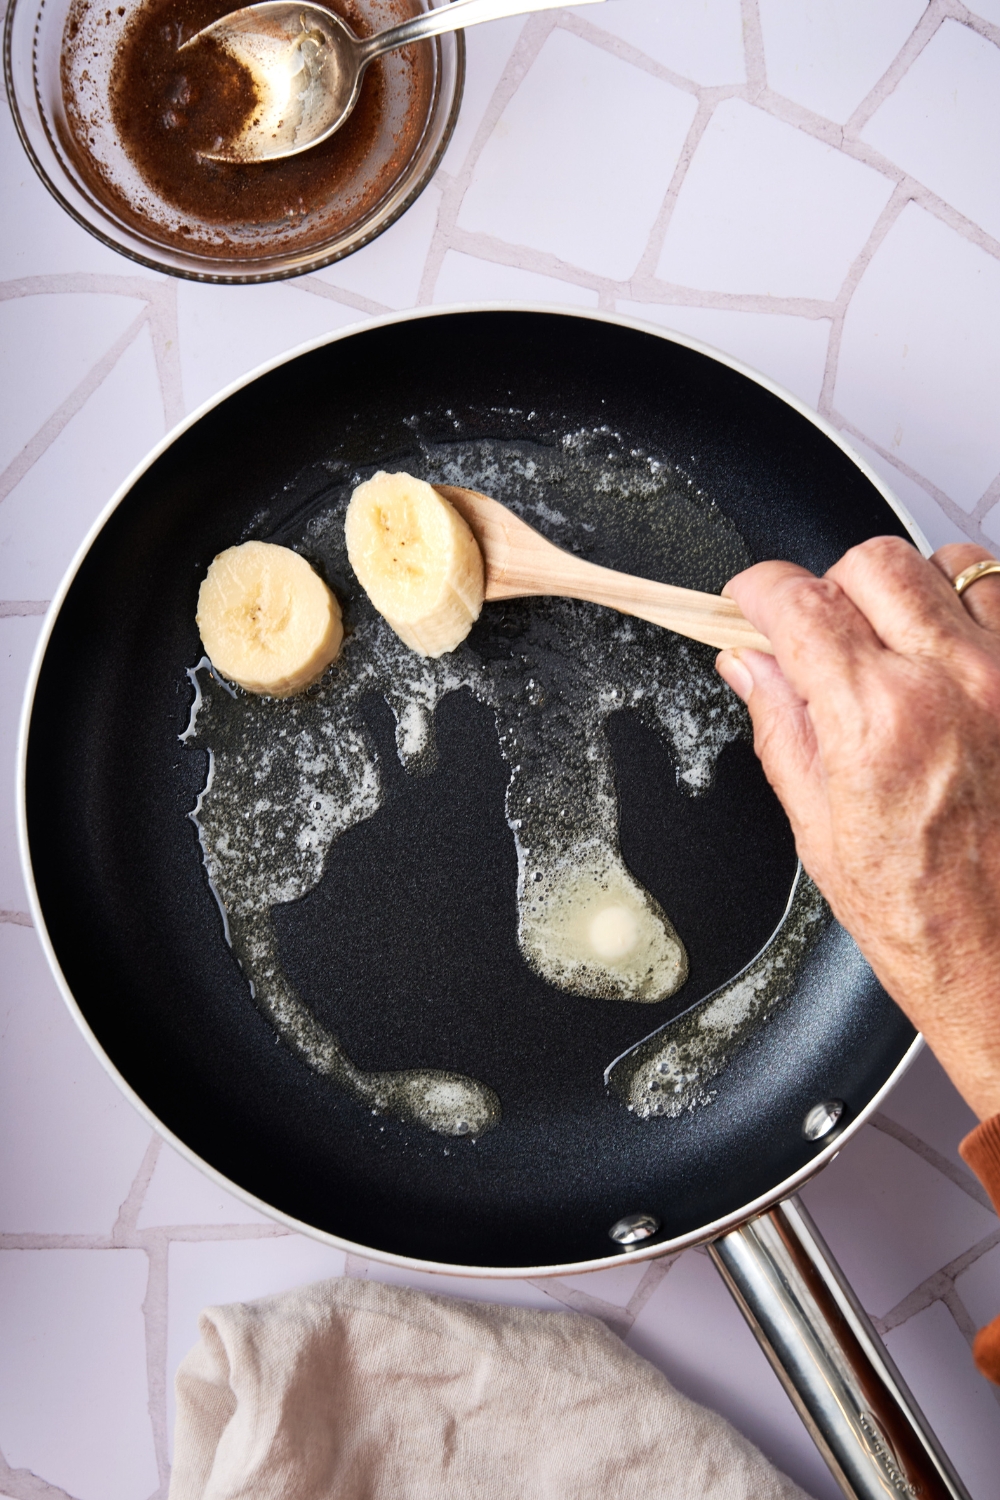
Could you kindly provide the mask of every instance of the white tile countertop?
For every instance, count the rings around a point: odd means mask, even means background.
[[[0,928],[3,1040],[0,1056],[0,1494],[18,1500],[143,1500],[167,1496],[174,1369],[195,1338],[198,1309],[345,1272],[544,1309],[566,1306],[596,1313],[688,1394],[721,1411],[818,1500],[839,1493],[705,1253],[547,1282],[469,1282],[400,1273],[287,1232],[214,1186],[153,1135],[105,1074],[66,1012],[32,930],[16,851],[13,783],[16,723],[31,652],[48,602],[86,529],[125,475],[178,420],[237,376],[302,341],[397,308],[490,298],[618,310],[700,338],[765,371],[831,420],[897,491],[934,544],[964,537],[1000,544],[1000,0],[752,0],[611,0],[605,7],[550,12],[470,31],[468,84],[457,132],[435,180],[397,225],[359,254],[307,278],[249,289],[205,286],[163,278],[116,256],[70,222],[35,177],[1,108],[0,332],[4,344],[0,438]],[[975,1328],[1000,1311],[1000,1225],[955,1148],[973,1119],[928,1053],[804,1197],[976,1500],[995,1500],[1000,1472],[1000,1393],[975,1374],[968,1347]]]

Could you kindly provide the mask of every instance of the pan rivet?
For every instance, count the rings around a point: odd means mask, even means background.
[[[609,1237],[625,1250],[635,1249],[644,1241],[655,1235],[660,1230],[660,1221],[653,1215],[646,1213],[636,1213],[622,1218],[613,1225],[609,1231]]]
[[[845,1108],[843,1101],[837,1100],[828,1100],[816,1105],[808,1111],[803,1124],[803,1133],[808,1141],[817,1141],[830,1134],[842,1118]]]

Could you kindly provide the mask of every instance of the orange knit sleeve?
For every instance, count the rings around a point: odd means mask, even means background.
[[[1000,1113],[981,1124],[962,1141],[959,1148],[961,1156],[976,1174],[986,1189],[996,1209],[1000,1214]],[[973,1355],[978,1368],[991,1381],[1000,1384],[1000,1315],[978,1333],[973,1346]]]

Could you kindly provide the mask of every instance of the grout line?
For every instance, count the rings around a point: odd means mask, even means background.
[[[628,1303],[624,1305],[609,1302],[583,1290],[562,1284],[561,1278],[545,1278],[529,1279],[528,1283],[558,1302],[576,1312],[597,1318],[623,1339],[629,1333],[636,1319],[660,1283],[683,1252],[678,1252],[652,1261],[648,1265]]]
[[[626,1308],[609,1302],[573,1287],[561,1285],[557,1278],[528,1278],[527,1284],[544,1293],[554,1301],[561,1304],[576,1313],[596,1318],[623,1339],[630,1330],[635,1319]]]
[[[843,151],[844,139],[842,126],[797,101],[792,100],[768,87],[761,92],[752,102],[758,108],[781,122],[800,130],[827,145],[839,151]]]
[[[0,475],[0,504],[56,440],[72,419],[103,383],[120,359],[150,321],[148,303],[119,338],[91,368],[62,404],[50,416]]]
[[[141,1309],[144,1321],[148,1394],[148,1409],[159,1481],[158,1500],[166,1500],[170,1479],[167,1407],[167,1364],[169,1269],[169,1239],[164,1232],[147,1242],[148,1270],[147,1289]]]
[[[0,600],[0,618],[17,618],[33,616],[43,616],[46,612],[51,601],[45,600]]]
[[[849,269],[836,301],[837,308],[832,321],[824,370],[824,376],[817,408],[820,414],[828,417],[832,409],[844,325],[851,300],[856,289],[879,247],[911,198],[912,190],[908,183],[898,183],[873,226],[868,238]]]
[[[858,136],[877,110],[888,98],[940,27],[947,16],[954,14],[948,0],[931,0],[909,37],[885,72],[853,112],[844,125],[845,136],[853,138]]]
[[[124,276],[94,273],[60,273],[29,276],[0,282],[0,302],[31,296],[73,293],[117,295],[135,299],[147,303],[153,298],[159,279],[152,276]]]
[[[28,1232],[2,1232],[0,1236],[0,1251],[83,1249],[114,1249],[123,1247],[115,1246],[108,1235],[86,1234],[61,1234],[55,1233],[35,1234]]]
[[[417,305],[430,304],[447,249],[453,248],[458,216],[479,159],[507,105],[514,96],[557,24],[557,12],[534,14],[524,24],[502,74],[487,105],[461,167],[446,183],[442,193],[437,222],[426,257],[417,298]]]
[[[455,224],[465,189],[460,189],[456,177],[438,172],[439,179],[444,177],[433,230],[429,241],[418,287],[415,306],[431,304],[435,290],[448,249],[454,248]]]
[[[683,92],[698,95],[701,91],[699,84],[694,80],[673,70],[616,34],[608,31],[586,18],[568,11],[560,14],[555,22],[557,27],[570,33],[634,67]]]
[[[199,1225],[195,1224],[162,1226],[138,1230],[129,1243],[146,1249],[151,1239],[164,1234],[171,1243],[191,1243],[264,1239],[294,1237],[296,1232],[280,1224],[270,1222],[261,1224]]]
[[[969,240],[992,257],[1000,260],[1000,241],[929,188],[859,137],[850,137],[844,134],[843,128],[810,110],[768,89],[757,98],[750,101],[777,120],[798,129],[896,183],[911,182],[913,201],[946,224],[958,235]],[[737,96],[747,97],[745,91],[736,90]]]
[[[689,287],[679,284],[655,281],[644,286],[632,287],[630,295],[635,299],[653,305],[689,306],[716,310],[794,316],[810,320],[832,319],[836,309],[835,303],[823,300],[799,297],[779,297],[763,293],[725,293]]]
[[[1000,26],[989,21],[982,16],[972,11],[958,0],[953,0],[953,16],[969,29],[984,37],[996,47],[1000,48]]]
[[[572,265],[547,252],[504,241],[483,232],[455,229],[448,247],[476,258],[548,276],[595,292],[602,298],[638,301],[651,305],[688,306],[717,310],[796,316],[811,320],[833,318],[837,308],[837,302],[814,298],[773,296],[765,293],[726,293],[650,279],[635,279],[618,282]]]
[[[715,110],[719,98],[702,96],[684,142],[662,204],[650,232],[646,246],[636,268],[634,279],[654,277],[672,216],[688,169]],[[733,91],[725,91],[724,96],[730,96]],[[721,91],[712,91],[713,95]]]
[[[975,1323],[954,1287],[950,1291],[944,1294],[940,1300],[947,1309],[971,1348],[974,1342],[977,1331]],[[1000,1387],[991,1381],[987,1381],[988,1388],[996,1401],[1000,1406]]]
[[[390,313],[394,310],[389,305],[347,290],[334,284],[321,280],[315,272],[308,276],[294,278],[285,284],[289,289],[335,301],[344,306],[374,317]],[[336,263],[326,269],[336,273]]]
[[[41,1478],[30,1469],[22,1467],[14,1469],[9,1466],[4,1455],[0,1451],[0,1487],[4,1496],[10,1497],[10,1500],[76,1500],[67,1491]]]
[[[758,96],[768,88],[766,70],[766,58],[758,0],[741,0],[741,15],[746,73],[748,102],[755,102]]]
[[[972,539],[989,550],[989,540],[984,535],[978,522],[932,482],[910,466],[897,455],[891,453],[835,410],[831,410],[826,416],[842,432],[863,442],[896,468],[904,476],[920,486],[938,505],[942,512]]]
[[[992,1202],[985,1189],[971,1171],[954,1162],[880,1110],[871,1116],[868,1123],[877,1130],[893,1138],[916,1154],[991,1213],[995,1212]]]
[[[775,119],[843,153],[847,153],[848,142],[844,138],[842,126],[817,112],[767,87],[752,101],[755,106]],[[902,169],[880,157],[886,167],[875,167],[881,174],[894,179],[902,175]],[[865,151],[874,149],[864,146]]]
[[[1000,475],[997,475],[987,488],[971,512],[972,518],[980,523],[1000,500]]]
[[[215,1242],[294,1237],[296,1232],[276,1223],[260,1224],[198,1225],[187,1224],[152,1227],[134,1231],[118,1241],[105,1234],[10,1232],[0,1233],[0,1251],[83,1249],[113,1250],[126,1249],[148,1250],[163,1236],[170,1243]]]
[[[975,1322],[956,1291],[953,1284],[950,1289],[944,1293],[940,1299],[950,1313],[971,1348],[978,1330]]]
[[[1000,1243],[1000,1226],[990,1233],[941,1269],[933,1273],[911,1291],[883,1316],[872,1320],[879,1334],[883,1338],[937,1301],[942,1300],[954,1290],[954,1282],[963,1272]]]
[[[684,1252],[678,1252],[649,1262],[648,1266],[636,1290],[626,1305],[627,1310],[634,1322],[661,1282]]]
[[[138,1217],[163,1144],[162,1138],[155,1132],[151,1132],[150,1139],[134,1179],[123,1202],[111,1231],[112,1244],[123,1245],[128,1243],[136,1231]]]
[[[912,182],[912,198],[916,204],[945,224],[961,237],[968,240],[994,259],[1000,259],[1000,241],[973,220],[962,213],[935,192],[894,164],[879,152],[860,141],[845,140],[842,149],[844,154],[897,182]]]
[[[33,922],[28,912],[15,910],[0,910],[0,925],[6,924],[23,927],[32,928]]]
[[[506,242],[483,232],[454,229],[448,248],[488,261],[534,272],[613,297],[621,295],[627,284],[616,282],[572,265],[548,252]]]
[[[153,284],[149,299],[149,326],[163,410],[165,431],[169,431],[183,419],[186,411],[183,389],[178,320],[178,294],[176,281],[169,277]]]

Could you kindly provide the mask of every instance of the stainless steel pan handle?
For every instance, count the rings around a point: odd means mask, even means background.
[[[971,1500],[804,1206],[794,1197],[709,1244],[709,1251],[731,1292],[848,1500]]]

